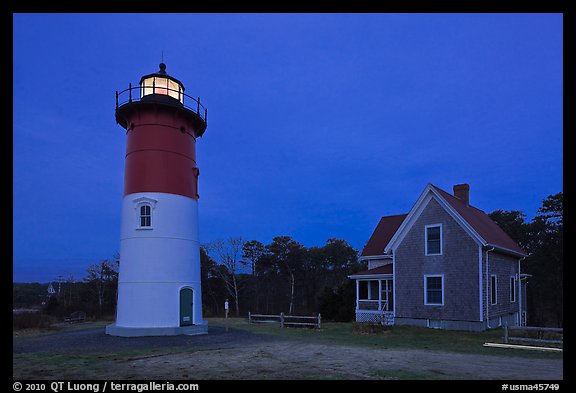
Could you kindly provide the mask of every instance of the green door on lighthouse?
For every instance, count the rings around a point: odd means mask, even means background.
[[[192,314],[193,304],[193,293],[192,289],[188,288],[184,288],[180,290],[180,326],[187,326],[193,324]]]

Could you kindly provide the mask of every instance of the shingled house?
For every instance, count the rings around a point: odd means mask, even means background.
[[[382,217],[361,254],[361,260],[368,261],[368,270],[348,276],[356,281],[356,322],[382,322],[386,324],[411,325],[448,329],[480,331],[501,326],[504,322],[511,326],[525,324],[525,282],[521,273],[521,262],[527,255],[487,214],[469,204],[469,184],[454,185],[452,195],[429,183],[407,214]]]

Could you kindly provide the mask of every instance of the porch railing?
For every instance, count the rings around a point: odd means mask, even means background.
[[[387,300],[383,300],[380,302],[377,300],[358,300],[357,306],[357,310],[376,311],[392,311],[388,309],[388,304]]]

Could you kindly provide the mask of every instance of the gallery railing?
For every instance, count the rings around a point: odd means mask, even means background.
[[[190,96],[184,93],[180,90],[172,89],[165,86],[157,86],[154,84],[151,86],[133,86],[130,83],[128,88],[119,92],[116,90],[116,109],[122,106],[130,103],[150,99],[152,95],[153,97],[165,96],[175,100],[174,104],[176,105],[180,104],[185,108],[194,112],[207,124],[207,109],[200,103],[200,97],[196,98]]]

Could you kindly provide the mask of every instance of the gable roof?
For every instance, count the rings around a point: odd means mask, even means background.
[[[361,257],[383,255],[385,247],[401,225],[407,214],[399,214],[401,215],[386,216],[382,217],[376,227],[368,241],[364,247],[360,255]]]
[[[509,250],[526,256],[526,252],[503,230],[483,211],[470,205],[458,198],[433,185],[431,186],[440,193],[444,199],[480,236],[488,246],[495,246],[499,248]]]
[[[404,234],[409,230],[424,207],[424,203],[428,201],[428,195],[436,199],[439,203],[470,235],[474,239],[484,246],[493,247],[505,252],[520,256],[527,256],[526,252],[523,250],[483,211],[472,206],[460,199],[429,183],[421,194],[416,202],[398,229],[394,234],[385,247],[385,252],[389,252],[402,239]]]

